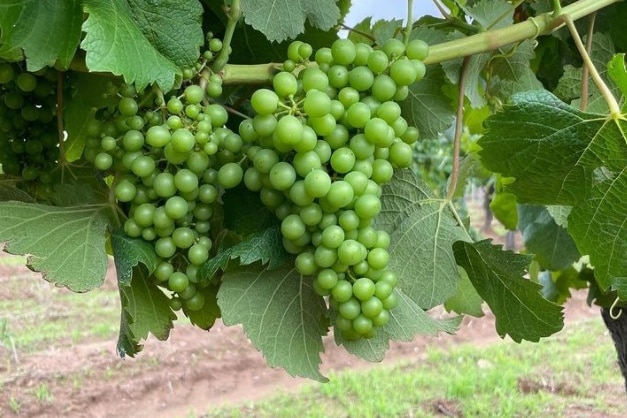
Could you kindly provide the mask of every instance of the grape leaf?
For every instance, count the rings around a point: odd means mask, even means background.
[[[422,308],[427,309],[442,303],[455,293],[459,275],[452,246],[455,241],[470,239],[463,228],[459,225],[449,205],[450,201],[433,196],[431,189],[409,170],[398,170],[390,183],[383,187],[381,212],[376,220],[376,226],[387,231],[391,238],[389,268],[398,274],[400,286],[407,295]]]
[[[395,37],[399,34],[399,30],[402,28],[403,22],[401,19],[393,19],[391,20],[379,20],[374,23],[372,29],[372,35],[374,36],[376,44],[383,45],[387,40]],[[429,42],[426,39],[425,42]]]
[[[506,189],[517,195],[520,203],[555,204],[572,205],[581,196],[585,194],[586,174],[581,164],[581,158],[592,141],[601,141],[600,132],[605,124],[605,120],[596,115],[581,112],[567,105],[548,92],[544,91],[517,94],[511,97],[511,105],[506,106],[505,110],[488,118],[486,122],[489,131],[477,142],[483,149],[479,152],[483,163],[488,169],[517,179]]]
[[[226,270],[230,260],[239,259],[240,265],[248,265],[259,261],[263,264],[267,264],[267,269],[272,270],[278,268],[288,260],[288,255],[284,249],[282,242],[282,236],[279,227],[272,227],[256,233],[249,236],[239,243],[231,247],[222,250],[202,265],[198,273],[198,277],[201,283],[210,281],[218,270]]]
[[[489,169],[517,179],[508,189],[517,195],[519,201],[551,205],[573,205],[568,221],[568,231],[575,241],[580,254],[588,255],[595,268],[595,274],[602,291],[612,287],[624,289],[618,293],[621,299],[627,298],[625,274],[627,270],[627,234],[625,230],[627,208],[624,204],[627,180],[625,173],[627,165],[627,122],[621,119],[601,118],[595,114],[583,113],[566,105],[547,92],[538,92],[513,96],[513,105],[503,112],[488,119],[489,132],[478,142],[483,149],[480,153],[484,163]]]
[[[159,52],[180,67],[193,65],[199,56],[199,47],[205,42],[201,24],[202,22],[203,9],[198,0],[162,0],[158,2],[151,0],[127,0],[134,19],[144,35]]]
[[[177,67],[172,57],[164,55],[151,43],[151,39],[147,38],[143,31],[153,30],[148,27],[140,27],[133,18],[131,9],[127,3],[113,0],[84,0],[84,9],[88,16],[87,20],[83,23],[82,29],[86,34],[80,46],[86,51],[86,64],[91,72],[108,72],[118,75],[122,75],[127,83],[135,83],[138,89],[142,90],[149,84],[155,82],[165,91],[170,90],[174,84],[176,76],[181,74],[181,70]],[[178,16],[183,20],[186,8],[182,8],[173,4],[167,12],[171,19]],[[175,48],[179,41],[178,37],[171,47]],[[164,29],[157,26],[154,30]]]
[[[456,259],[460,266],[464,268],[478,293],[488,304],[495,316],[497,333],[503,338],[507,333],[514,341],[519,342],[523,340],[536,341],[540,338],[549,336],[560,330],[563,326],[562,308],[544,299],[540,293],[541,286],[523,277],[524,271],[528,267],[531,257],[501,250],[500,246],[493,246],[488,239],[474,243],[458,241],[453,245]]]
[[[262,203],[257,193],[248,190],[242,185],[226,191],[222,198],[225,207],[230,209],[224,213],[224,226],[240,235],[245,236],[266,229],[274,223],[276,218]]]
[[[5,251],[12,254],[29,255],[27,265],[32,270],[42,272],[45,279],[59,286],[63,286],[75,292],[85,292],[100,286],[104,280],[108,261],[105,249],[105,234],[108,224],[108,219],[104,212],[107,208],[103,206],[91,206],[58,207],[10,201],[0,203],[0,242],[5,242]]]
[[[264,270],[258,265],[242,267],[238,270],[225,273],[218,294],[218,304],[221,310],[224,324],[228,326],[242,324],[247,335],[255,347],[263,353],[271,367],[279,366],[285,369],[290,375],[307,377],[323,382],[328,380],[319,372],[320,354],[324,349],[321,337],[326,334],[328,324],[326,303],[323,298],[317,295],[313,289],[310,278],[301,276],[289,265],[276,270]]]
[[[118,339],[118,352],[121,356],[128,355],[133,357],[137,350],[132,351],[132,347],[140,347],[138,341],[147,339],[149,332],[161,341],[167,339],[176,317],[169,304],[169,298],[157,287],[155,283],[151,282],[144,269],[139,266],[134,266],[132,275],[132,279],[129,285],[119,284],[122,306],[122,322],[121,331],[124,331]]]
[[[27,67],[29,71],[36,71],[47,66],[53,66],[56,62],[63,68],[68,68],[80,41],[83,14],[80,0],[67,0],[63,1],[47,0],[8,0],[0,3],[0,57],[10,59],[16,59],[16,51],[22,51],[27,61]]]
[[[448,312],[453,311],[459,314],[466,314],[478,317],[484,316],[483,307],[483,299],[479,295],[469,279],[465,270],[460,268],[460,280],[455,295],[447,300],[444,305],[445,308]]]
[[[130,285],[134,267],[141,263],[147,268],[149,275],[153,272],[160,261],[160,259],[155,252],[153,244],[140,238],[132,238],[127,235],[120,229],[116,229],[111,234],[111,246],[113,250],[114,261],[116,268],[118,283],[122,285]]]
[[[245,22],[261,32],[271,41],[282,41],[295,37],[304,31],[306,19],[315,27],[326,31],[335,25],[341,17],[340,11],[335,0],[242,0],[241,7]]]
[[[28,203],[33,203],[34,200],[29,194],[22,190],[9,183],[5,184],[0,183],[0,202],[11,201],[16,201]]]
[[[567,228],[568,224],[568,217],[573,207],[568,206],[554,205],[549,205],[545,207],[557,225],[562,227]]]
[[[563,305],[571,296],[570,289],[584,289],[588,287],[588,282],[583,279],[581,274],[578,270],[571,266],[569,268],[556,272],[544,271],[540,273],[538,282],[542,285],[542,293],[545,299],[549,300],[558,304]]]
[[[580,255],[573,240],[568,234],[565,228],[558,225],[545,207],[540,205],[519,205],[518,209],[519,217],[519,226],[525,246],[529,253],[535,254],[536,259],[542,268],[555,271],[563,269],[567,267],[579,259]]]
[[[478,23],[485,29],[497,29],[511,25],[513,21],[513,16],[515,9],[512,5],[505,1],[501,0],[481,0],[464,9],[471,18]]]
[[[368,361],[377,362],[382,361],[389,347],[389,341],[411,341],[417,335],[436,335],[441,332],[452,334],[457,330],[461,321],[461,317],[455,317],[443,320],[437,320],[428,315],[409,297],[397,288],[394,292],[398,299],[398,305],[390,311],[390,321],[385,326],[378,330],[376,336],[368,339],[350,340],[344,339],[339,331],[334,336],[336,343],[345,347],[347,351]]]
[[[616,86],[623,96],[623,97],[627,97],[627,70],[625,66],[625,53],[616,54],[607,65],[608,73],[608,77],[614,82]],[[623,103],[623,110],[625,110],[625,106],[627,106],[627,103]]]
[[[489,206],[495,217],[497,219],[508,229],[513,231],[516,230],[519,216],[516,203],[516,197],[511,193],[501,190],[497,190]]]

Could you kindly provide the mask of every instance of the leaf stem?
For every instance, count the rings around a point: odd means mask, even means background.
[[[549,13],[543,14],[520,23],[503,28],[484,32],[463,38],[431,46],[429,55],[425,60],[425,64],[433,64],[442,62],[497,49],[503,46],[550,33],[564,25],[566,16],[574,21],[622,0],[580,0],[574,3],[562,8],[561,15],[556,17]]]
[[[349,26],[344,24],[345,23],[340,23],[339,27],[350,32],[353,32],[369,40],[373,43],[375,42],[375,38],[371,35],[367,33]]]
[[[230,46],[235,29],[242,14],[240,4],[240,0],[233,0],[227,11],[228,20],[226,25],[225,34],[222,43],[222,48],[216,58],[212,67],[212,70],[216,73],[220,72],[224,68],[228,61],[230,53]]]
[[[64,162],[66,161],[65,148],[65,132],[64,128],[63,101],[63,82],[64,72],[59,71],[57,75],[57,130],[59,149],[59,159]]]
[[[405,46],[409,43],[413,26],[413,0],[407,0],[407,17],[406,26],[403,35],[403,39]]]
[[[462,62],[458,87],[459,91],[458,98],[458,102],[455,127],[453,153],[453,164],[451,176],[448,188],[447,197],[451,201],[455,194],[459,177],[459,159],[461,138],[463,130],[464,102],[465,98],[465,87],[466,77],[468,73],[468,64],[470,60],[470,57],[465,57]]]
[[[582,70],[582,84],[580,104],[580,110],[585,111],[587,107],[589,98],[588,96],[589,92],[589,85],[588,80],[589,74],[588,67],[584,66]],[[593,13],[590,17],[590,22],[589,24],[586,42],[586,52],[590,55],[592,47],[593,32],[595,23],[596,13]]]
[[[271,82],[274,74],[282,68],[282,64],[276,63],[265,63],[267,64],[248,65],[226,64],[220,73],[223,80],[223,84],[262,84]]]
[[[584,62],[584,65],[588,70],[592,79],[609,107],[611,117],[615,119],[619,118],[621,114],[619,105],[610,90],[601,77],[593,63],[579,35],[572,19],[568,15],[563,15],[562,17],[566,23],[575,43],[576,46]]]
[[[562,8],[560,0],[553,0],[553,16],[557,17],[558,16],[562,14]]]

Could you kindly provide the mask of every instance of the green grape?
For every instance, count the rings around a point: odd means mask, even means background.
[[[295,62],[300,62],[301,60],[301,56],[299,52],[299,48],[303,45],[303,42],[297,40],[292,42],[288,45],[287,55],[289,60],[291,60]]]
[[[303,275],[311,275],[315,274],[318,269],[318,267],[316,263],[315,258],[313,254],[308,252],[304,252],[299,254],[296,258],[295,262],[295,266],[298,272]]]
[[[338,309],[339,314],[344,318],[351,320],[357,318],[360,314],[361,310],[361,306],[359,301],[355,298],[350,298],[349,300],[341,303]]]
[[[299,212],[299,215],[304,224],[308,226],[314,226],[318,224],[321,220],[323,215],[322,211],[319,205],[315,203],[312,203],[308,205],[303,207],[302,206]]]
[[[270,115],[276,111],[279,103],[279,98],[275,92],[271,90],[267,89],[260,89],[255,91],[251,97],[251,105],[253,109],[257,114],[266,115]]]
[[[346,239],[338,248],[337,252],[339,260],[343,263],[350,266],[354,265],[366,258],[364,252],[366,251],[365,247],[360,243],[353,239]]]
[[[270,170],[279,162],[279,158],[277,153],[271,149],[263,149],[258,151],[255,155],[253,159],[253,164],[255,168],[259,173],[264,174],[269,174]]]
[[[402,168],[406,168],[410,166],[413,160],[413,151],[412,147],[404,142],[396,142],[390,147],[389,154],[389,160],[394,166]]]
[[[226,189],[234,188],[242,182],[243,178],[243,171],[242,167],[238,163],[231,162],[222,166],[218,171],[218,175],[217,180],[220,185]]]
[[[322,136],[326,136],[332,133],[336,125],[335,118],[330,114],[325,114],[324,116],[317,118],[310,118],[309,122],[311,126],[314,130],[316,134]]]
[[[189,205],[187,201],[183,198],[179,196],[172,196],[167,199],[165,203],[165,212],[169,218],[176,220],[184,218],[186,216],[189,209]]]
[[[154,173],[156,166],[155,161],[149,156],[145,156],[141,155],[134,159],[131,165],[131,169],[133,173],[139,177],[147,177]]]
[[[198,188],[198,178],[196,174],[188,169],[180,169],[174,176],[174,184],[176,189],[183,193],[188,193],[193,191]]]
[[[347,39],[339,39],[334,41],[331,47],[331,51],[334,62],[338,64],[346,66],[351,64],[354,60],[356,56],[356,51],[355,44],[351,41]]]
[[[22,72],[16,77],[15,82],[18,88],[23,92],[32,92],[36,87],[37,83],[37,79],[32,73]]]
[[[375,159],[372,165],[373,169],[373,173],[371,177],[372,180],[379,184],[384,184],[390,181],[393,175],[393,168],[391,163],[386,160],[380,159]]]
[[[354,193],[353,189],[350,184],[342,180],[339,180],[332,183],[325,197],[329,203],[334,207],[338,208],[342,208],[348,206],[352,202],[354,197]]]
[[[382,49],[390,59],[391,58],[399,57],[404,54],[405,50],[405,45],[401,40],[394,38],[390,38],[383,44]]]
[[[10,82],[14,79],[15,74],[13,68],[10,64],[6,63],[0,63],[0,84],[6,84]]]
[[[132,201],[135,197],[137,193],[137,189],[135,185],[127,180],[122,180],[115,188],[115,195],[118,200],[122,202],[128,202]]]
[[[284,162],[279,162],[273,166],[269,174],[269,179],[272,186],[277,190],[284,191],[289,189],[294,183],[296,179],[296,173],[294,167],[290,163]]]
[[[95,159],[94,162],[94,166],[98,169],[103,171],[107,170],[112,167],[113,163],[113,157],[105,152],[102,152],[97,154]]]
[[[312,197],[321,197],[327,195],[331,187],[331,179],[326,171],[319,169],[317,169],[312,171],[305,177],[304,182],[304,187],[307,194]]]
[[[299,176],[304,177],[310,172],[315,169],[321,168],[321,163],[319,155],[313,151],[309,151],[305,152],[299,152],[294,155],[294,158],[292,163],[296,172]]]
[[[357,215],[362,219],[371,219],[377,216],[381,210],[381,202],[379,198],[375,195],[369,194],[364,194],[356,199],[354,206],[354,210]]]
[[[337,273],[331,269],[327,268],[319,271],[316,278],[316,282],[318,286],[324,289],[330,290],[334,288],[338,282],[339,278]]]
[[[327,94],[323,92],[313,89],[308,91],[304,100],[303,105],[303,110],[311,117],[321,117],[329,113],[331,109],[331,100]]]
[[[171,291],[180,293],[186,290],[190,284],[188,276],[184,272],[176,272],[172,273],[168,279],[168,286]]]
[[[327,268],[332,266],[336,263],[338,255],[336,250],[327,247],[323,245],[319,245],[315,250],[314,255],[316,263],[319,267],[323,268]]]
[[[373,321],[369,318],[364,315],[360,315],[354,319],[352,323],[354,331],[360,335],[366,335],[373,330]]]
[[[406,54],[409,59],[423,61],[428,55],[429,49],[429,45],[425,42],[418,39],[414,39],[409,42],[406,47]]]
[[[328,143],[331,149],[337,149],[344,146],[348,142],[349,138],[349,133],[347,128],[343,125],[337,124],[334,129],[329,135],[325,136],[324,140]]]
[[[279,97],[284,98],[291,96],[296,94],[298,88],[298,84],[295,76],[289,72],[283,71],[276,74],[273,78],[273,87],[275,92]]]
[[[344,242],[345,238],[345,233],[341,226],[335,225],[328,225],[322,232],[321,241],[323,245],[329,248],[337,248]]]
[[[256,115],[253,119],[253,126],[256,133],[261,137],[268,137],[272,135],[275,130],[277,126],[278,121],[274,115],[268,114],[270,115]]]
[[[384,102],[393,99],[397,91],[397,86],[393,79],[389,76],[385,74],[380,74],[375,77],[375,79],[371,88],[372,96],[380,102]]]
[[[282,235],[286,238],[290,240],[294,240],[300,237],[304,234],[306,230],[306,226],[297,214],[292,214],[284,218],[281,224],[281,229]]]
[[[295,204],[301,207],[307,206],[313,202],[314,197],[310,196],[306,191],[305,184],[303,180],[297,180],[290,189],[288,193],[289,200]]]
[[[360,66],[352,69],[349,73],[348,77],[350,86],[358,91],[363,92],[371,88],[373,84],[374,80],[374,76],[371,70],[364,66]]]
[[[341,303],[350,300],[353,295],[352,284],[346,280],[338,280],[336,284],[332,289],[331,295],[334,300]]]
[[[348,108],[355,103],[359,102],[360,98],[360,93],[355,89],[351,87],[343,87],[338,93],[338,97],[339,101],[343,104],[345,108]]]
[[[155,206],[151,203],[143,203],[138,206],[136,206],[133,213],[133,217],[138,226],[145,228],[153,225],[154,216],[155,210]]]
[[[302,139],[303,133],[303,126],[301,121],[296,117],[292,115],[287,115],[278,120],[274,134],[279,143],[291,146],[297,143]]]
[[[348,122],[352,127],[357,128],[364,128],[368,122],[371,118],[371,113],[370,109],[367,104],[362,102],[358,102],[353,104],[347,109],[346,113],[346,117]]]
[[[326,91],[329,86],[329,81],[327,75],[321,70],[317,68],[313,67],[309,67],[301,72],[302,76],[303,88],[305,92],[315,89],[321,91]]]
[[[327,72],[328,77],[330,86],[340,89],[344,87],[348,84],[348,70],[345,66],[341,65],[332,65]]]
[[[185,99],[188,104],[197,104],[201,103],[204,98],[204,91],[200,86],[196,85],[190,85],[184,90],[184,95]]]
[[[390,76],[398,86],[406,86],[415,82],[418,74],[416,67],[409,59],[404,58],[398,60],[394,62],[390,68]]]
[[[342,147],[334,151],[332,155],[330,160],[331,166],[335,172],[340,173],[348,173],[352,169],[354,165],[356,160],[354,152],[350,148],[346,147]]]
[[[355,230],[359,227],[360,219],[358,215],[352,210],[345,210],[339,215],[338,220],[338,224],[343,228],[346,233],[350,231]]]
[[[355,196],[361,196],[365,192],[368,182],[368,177],[364,174],[358,171],[351,171],[344,176],[344,180],[350,184],[353,189]]]

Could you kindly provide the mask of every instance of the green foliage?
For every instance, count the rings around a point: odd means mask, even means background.
[[[486,302],[495,315],[497,333],[502,337],[509,335],[513,340],[518,342],[522,340],[537,341],[542,337],[547,337],[562,329],[563,325],[562,307],[545,300],[539,292],[541,287],[523,277],[524,272],[529,264],[530,257],[505,251],[498,247],[491,244],[489,240],[485,240],[474,243],[458,242],[454,245],[456,260],[465,270],[478,293]]]
[[[468,236],[457,220],[451,207],[446,199],[437,198],[429,188],[408,169],[397,173],[394,180],[384,188],[382,199],[383,207],[377,222],[378,226],[388,231],[391,237],[391,268],[397,272],[400,285],[404,292],[421,307],[427,309],[442,303],[454,294],[459,277],[452,244],[459,240],[469,240]]]
[[[242,324],[246,333],[256,348],[263,352],[269,366],[282,366],[289,374],[307,377],[320,381],[327,381],[319,372],[320,354],[323,350],[322,337],[326,334],[327,324],[325,300],[314,292],[310,280],[300,275],[289,265],[273,271],[266,270],[257,265],[238,269],[224,275],[222,284],[218,293],[218,301],[225,325]]]
[[[52,0],[27,0],[25,1],[7,1],[0,5],[0,57],[9,60],[19,60],[25,57],[29,71],[36,71],[48,66],[53,66],[58,61],[62,68],[67,68],[74,57],[81,35],[82,13],[80,0],[70,0],[59,2]],[[19,21],[19,25],[14,24]]]
[[[105,212],[106,207],[98,206],[86,206],[58,207],[13,201],[0,204],[0,241],[6,242],[5,251],[12,254],[29,255],[28,267],[35,271],[41,272],[46,280],[77,292],[84,292],[100,286],[103,282],[107,267],[107,256],[105,250],[106,231],[108,222]]]

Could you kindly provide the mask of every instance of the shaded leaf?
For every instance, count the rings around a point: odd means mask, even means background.
[[[224,325],[242,324],[247,335],[255,347],[262,352],[271,367],[280,366],[292,375],[306,377],[320,381],[328,380],[319,372],[320,354],[323,350],[322,337],[326,332],[328,324],[326,303],[323,298],[317,295],[313,289],[310,278],[301,276],[289,265],[273,271],[263,270],[258,264],[225,273],[218,295],[218,304],[222,312]]]
[[[116,268],[118,283],[121,285],[129,285],[132,279],[133,269],[141,263],[145,266],[149,275],[153,272],[161,260],[155,252],[153,244],[140,238],[130,238],[122,229],[117,229],[111,233],[111,246],[113,250],[114,261]]]
[[[62,1],[48,0],[8,0],[0,3],[0,57],[14,60],[17,56],[18,51],[23,53],[27,62],[28,71],[36,71],[48,66],[52,66],[58,63],[63,68],[67,68],[74,56],[80,40],[83,15],[80,0],[66,0]]]
[[[461,276],[455,295],[447,300],[444,304],[445,309],[450,312],[453,311],[459,314],[466,314],[478,317],[484,316],[483,307],[483,299],[479,295],[469,279],[465,270],[461,269],[460,276]]]
[[[558,225],[545,207],[538,205],[519,205],[518,210],[520,215],[519,226],[525,246],[529,253],[534,254],[538,262],[542,268],[555,271],[563,269],[569,266],[580,258],[580,255],[573,240],[568,233],[565,228]]]
[[[205,300],[203,307],[199,310],[194,311],[187,309],[186,304],[183,302],[183,311],[193,325],[205,330],[209,330],[215,323],[216,319],[220,318],[221,313],[217,303],[217,297],[218,287],[210,285],[206,287],[200,287],[196,289],[196,292],[202,294]]]
[[[263,205],[257,193],[250,191],[242,185],[227,191],[222,197],[225,206],[230,209],[224,213],[224,226],[242,236],[264,230],[276,222],[274,215]]]
[[[532,257],[501,250],[499,246],[492,245],[488,239],[475,243],[470,243],[459,241],[454,244],[455,256],[460,266],[464,268],[478,293],[488,304],[495,316],[497,333],[502,337],[509,335],[514,341],[519,342],[523,340],[537,341],[542,337],[547,337],[562,329],[563,325],[562,308],[544,299],[540,293],[541,286],[522,277]]]

